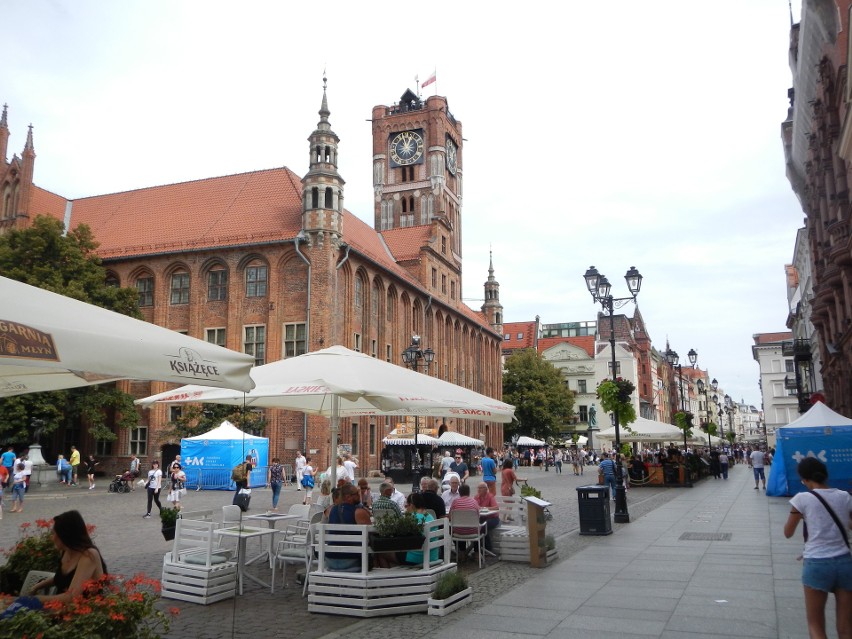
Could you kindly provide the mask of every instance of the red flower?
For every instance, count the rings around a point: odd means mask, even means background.
[[[176,607],[173,607],[169,608],[169,613],[174,616],[178,616],[180,613],[180,609]]]

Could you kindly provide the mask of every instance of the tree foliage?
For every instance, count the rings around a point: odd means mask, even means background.
[[[46,216],[37,216],[29,228],[0,235],[0,275],[130,316],[139,318],[136,288],[121,288],[106,285],[106,271],[94,251],[98,245],[88,227],[83,224],[66,233],[62,222]],[[73,427],[85,424],[96,439],[112,440],[116,437],[111,428],[112,423],[120,427],[136,426],[137,415],[131,396],[116,389],[114,383],[82,388],[17,396],[0,400],[0,440],[12,443],[32,443],[34,439],[51,433],[61,426]]]
[[[266,426],[265,412],[234,406],[218,404],[186,404],[181,406],[180,417],[169,423],[162,433],[164,439],[178,441],[182,438],[197,436],[219,426],[223,421],[227,420],[245,432],[262,433]]]
[[[503,400],[515,406],[515,422],[505,425],[504,432],[507,438],[513,435],[526,435],[545,440],[558,435],[563,425],[573,414],[574,397],[572,393],[566,388],[559,370],[549,362],[545,360],[533,349],[527,349],[513,353],[506,361],[503,376]]]

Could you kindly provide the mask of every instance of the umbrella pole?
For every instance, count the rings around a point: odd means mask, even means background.
[[[335,393],[332,397],[332,406],[330,428],[330,458],[331,480],[331,487],[334,488],[337,486],[337,455],[339,428],[339,398]]]

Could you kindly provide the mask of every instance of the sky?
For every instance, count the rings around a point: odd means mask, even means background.
[[[341,139],[339,170],[345,181],[346,208],[373,224],[371,107],[392,104],[436,70],[437,81],[420,92],[447,96],[451,113],[464,124],[463,298],[479,309],[491,253],[506,323],[535,319],[548,323],[595,320],[598,310],[585,288],[583,274],[591,264],[611,280],[615,297],[629,295],[622,275],[633,265],[645,276],[637,301],[654,345],[663,351],[667,340],[685,363],[688,350],[696,349],[699,363],[732,397],[760,407],[759,370],[751,354],[752,334],[786,330],[787,305],[785,273],[804,214],[786,179],[780,129],[788,109],[790,9],[786,0],[717,0],[709,4],[677,0],[492,3],[444,1],[388,4],[329,0],[320,3],[129,0],[1,0],[6,61],[0,68],[0,102],[9,106],[9,155],[23,150],[28,125],[33,124],[36,184],[69,199],[283,166],[303,176],[308,169],[308,136],[319,120],[323,72],[327,74],[331,126]],[[800,0],[791,9],[798,22]]]

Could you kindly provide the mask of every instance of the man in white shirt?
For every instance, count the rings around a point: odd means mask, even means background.
[[[302,482],[304,469],[306,465],[306,459],[301,451],[297,451],[295,460],[296,476],[297,490],[300,491],[302,490]]]
[[[454,459],[451,454],[449,450],[444,450],[444,456],[441,461],[441,479],[443,480],[446,474],[450,469],[450,465],[454,463]]]
[[[347,454],[344,460],[343,465],[347,471],[348,477],[351,482],[355,482],[356,478],[356,474],[357,464],[351,454]]]
[[[763,490],[766,490],[766,482],[764,469],[765,461],[764,451],[756,450],[751,453],[749,460],[750,466],[752,466],[754,475],[755,485],[754,489],[758,490],[759,479],[762,480]]]
[[[447,512],[449,512],[453,502],[460,497],[459,490],[461,483],[459,476],[455,473],[447,473],[452,475],[449,480],[449,488],[443,492],[442,496]]]
[[[393,491],[391,495],[390,494],[390,499],[396,503],[400,508],[402,512],[405,512],[406,496],[396,488],[392,479],[386,478],[386,483],[393,487]]]

